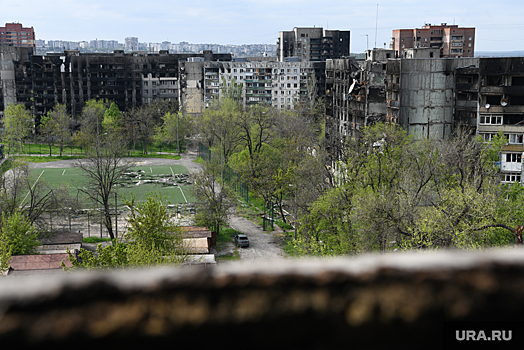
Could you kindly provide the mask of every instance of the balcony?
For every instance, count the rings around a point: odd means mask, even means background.
[[[484,86],[480,88],[481,93],[492,94],[499,94],[520,95],[524,95],[524,86]]]
[[[477,105],[477,101],[471,100],[456,100],[456,108],[463,109],[476,109]]]
[[[456,91],[462,92],[466,92],[469,91],[474,92],[478,91],[478,87],[479,87],[478,83],[457,83],[456,86]]]
[[[388,100],[388,107],[393,108],[399,108],[400,106],[400,105],[399,101],[393,100]]]
[[[524,106],[505,106],[507,107],[499,106],[490,106],[490,108],[486,108],[485,105],[481,105],[479,109],[479,113],[501,114],[508,113],[524,113]]]

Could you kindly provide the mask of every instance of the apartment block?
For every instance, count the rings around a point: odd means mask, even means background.
[[[448,25],[446,22],[439,25],[426,24],[420,28],[410,29],[401,29],[393,30],[390,48],[395,51],[396,57],[403,57],[403,50],[413,48],[433,48],[438,49],[440,53],[438,57],[474,57],[475,37],[475,28],[467,28],[456,25]]]
[[[300,27],[296,27],[291,31],[283,31],[279,32],[279,38],[277,42],[277,52],[278,60],[282,62],[289,58],[294,57],[301,61],[323,61],[336,58],[349,57],[350,51],[350,31],[330,30],[325,30],[320,27]]]
[[[138,38],[136,37],[126,37],[125,40],[124,47],[125,51],[131,52],[132,51],[138,51],[139,49],[138,45],[139,47]]]
[[[35,36],[35,32],[33,28],[24,27],[19,23],[6,23],[5,27],[0,27],[0,45],[14,46],[23,47],[28,47],[35,48],[36,41]]]
[[[300,62],[244,61],[242,62],[205,62],[204,67],[205,106],[208,107],[213,101],[218,100],[223,93],[225,87],[230,88],[234,82],[242,85],[242,100],[244,107],[256,104],[263,104],[281,109],[293,109],[298,101],[318,96],[324,90],[325,82],[324,78],[325,62]],[[315,93],[311,90],[315,88]]]
[[[231,54],[214,54],[209,51],[198,54],[169,54],[167,50],[153,54],[142,52],[125,53],[122,49],[110,54],[82,54],[75,50],[69,50],[62,53],[50,54],[44,56],[32,55],[29,48],[2,46],[0,50],[0,65],[2,69],[0,73],[1,88],[0,93],[0,112],[10,103],[22,103],[33,110],[37,124],[41,115],[46,113],[58,103],[64,103],[73,115],[78,114],[86,101],[90,99],[107,99],[116,103],[121,111],[149,103],[159,98],[180,100],[180,63],[192,57],[199,57],[204,60],[231,60]]]

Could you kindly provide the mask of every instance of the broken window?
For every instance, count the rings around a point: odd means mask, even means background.
[[[516,95],[518,96],[510,96],[510,104],[513,105],[520,106],[524,105],[524,96],[520,95]]]
[[[503,84],[503,80],[501,75],[487,75],[486,78],[486,85],[489,86],[502,86]]]
[[[502,95],[487,95],[486,98],[486,104],[495,105],[499,105],[502,99]]]
[[[512,77],[511,85],[514,86],[524,86],[524,76],[515,76],[517,77]]]

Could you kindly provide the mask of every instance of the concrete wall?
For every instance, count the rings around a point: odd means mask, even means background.
[[[454,126],[454,106],[455,68],[473,66],[478,67],[479,59],[472,58],[468,59],[405,59],[401,61],[400,98],[400,104],[399,123],[405,126],[408,132],[424,137],[435,139],[441,139],[450,136]]]
[[[450,337],[455,342],[455,331],[472,328],[458,328],[456,321],[470,322],[491,321],[504,321],[499,329],[512,330],[514,339],[508,348],[522,347],[521,327],[524,308],[524,257],[522,249],[514,248],[501,251],[467,252],[450,251],[362,256],[332,260],[301,260],[295,261],[233,264],[204,269],[165,268],[22,277],[0,277],[0,343],[4,349],[28,349],[69,346],[78,349],[108,348],[161,349],[177,346],[203,348],[223,343],[233,348],[265,349],[277,346],[286,349],[452,349],[443,341]],[[468,342],[475,348],[486,342]],[[488,342],[494,349],[503,342]]]

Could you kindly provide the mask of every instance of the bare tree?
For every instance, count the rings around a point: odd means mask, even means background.
[[[95,151],[89,158],[78,160],[75,166],[81,170],[88,181],[80,190],[84,194],[98,206],[102,207],[104,218],[104,224],[112,241],[115,237],[113,231],[112,224],[110,202],[112,196],[115,192],[115,187],[122,175],[132,167],[133,163],[123,157],[124,151],[124,144],[115,139],[107,138],[101,146],[95,145]]]

